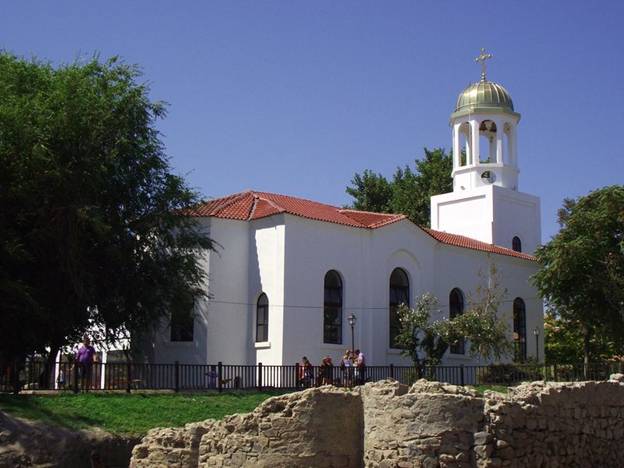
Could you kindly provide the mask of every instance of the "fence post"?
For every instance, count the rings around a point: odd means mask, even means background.
[[[174,390],[176,393],[179,392],[180,388],[180,374],[179,376],[180,365],[179,361],[175,360],[174,375]]]
[[[13,361],[11,376],[11,381],[13,388],[13,392],[15,395],[19,394],[20,390],[19,373],[18,368],[19,368],[17,359],[16,357]]]
[[[27,382],[28,388],[32,390],[33,389],[32,374],[34,363],[34,362],[31,356],[29,363],[28,358],[26,358],[25,362],[25,366],[26,364],[28,369],[27,376]]]
[[[297,362],[295,365],[295,378],[294,380],[295,384],[295,388],[299,388],[299,382],[300,368],[300,364]]]
[[[126,365],[127,371],[127,381],[126,392],[129,393],[131,392],[132,378],[131,366],[131,362],[129,360]]]
[[[79,390],[78,387],[78,376],[79,364],[77,360],[74,360],[73,371],[73,392],[77,394]]]
[[[554,364],[552,366],[552,378],[554,382],[557,382],[557,366],[558,365]]]
[[[390,378],[394,379],[394,365],[391,363],[389,367],[389,370]]]
[[[460,367],[460,382],[461,386],[463,386],[465,385],[464,370],[464,364],[461,364]]]
[[[260,361],[260,363],[258,363],[258,390],[261,390],[263,385],[262,379],[263,381],[263,365]]]
[[[218,378],[217,384],[219,394],[220,393],[222,393],[223,388],[223,368],[222,363],[220,360],[218,363],[218,375],[217,380]]]

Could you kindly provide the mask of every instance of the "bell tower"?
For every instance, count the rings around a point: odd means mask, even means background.
[[[431,197],[431,228],[464,236],[533,254],[541,241],[540,214],[539,198],[518,191],[519,170],[517,148],[517,127],[521,115],[515,111],[511,96],[503,86],[487,80],[486,61],[494,57],[483,49],[475,61],[481,64],[481,80],[466,87],[459,95],[455,109],[451,116],[453,159],[453,192]]]

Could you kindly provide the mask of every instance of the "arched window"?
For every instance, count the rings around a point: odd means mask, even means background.
[[[324,281],[324,304],[323,327],[323,339],[324,343],[342,344],[342,281],[339,274],[335,270],[331,270],[326,273]]]
[[[396,340],[400,330],[400,323],[398,313],[398,309],[401,304],[410,305],[409,300],[409,280],[405,271],[400,268],[395,268],[390,276],[389,291],[389,343],[391,348],[397,348],[399,347]]]
[[[449,299],[449,318],[452,319],[464,313],[464,297],[462,292],[459,288],[455,288],[450,292]],[[466,340],[462,339],[457,342],[450,345],[450,352],[454,354],[465,354],[465,341]]]
[[[513,304],[513,331],[514,353],[514,360],[520,362],[525,361],[527,357],[526,324],[526,311],[525,302],[520,298],[515,298]]]
[[[518,236],[514,236],[512,240],[512,250],[513,250],[517,252],[522,252],[522,243],[519,237]]]
[[[269,303],[267,295],[263,292],[258,299],[257,303],[256,314],[256,342],[263,342],[268,341],[269,308]]]

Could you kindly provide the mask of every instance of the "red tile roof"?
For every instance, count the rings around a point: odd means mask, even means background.
[[[464,236],[435,230],[428,228],[421,228],[435,239],[444,244],[492,253],[520,258],[527,260],[536,261],[535,257],[529,254],[515,251],[511,249],[488,243]]]
[[[345,209],[341,209],[330,205],[303,199],[277,194],[263,192],[247,191],[229,196],[205,202],[186,212],[192,216],[205,217],[214,217],[239,220],[254,220],[280,213],[285,213],[309,219],[328,222],[352,227],[373,229],[405,219],[405,215],[376,213]]]
[[[247,191],[208,201],[200,204],[192,209],[185,211],[188,215],[198,217],[213,217],[246,221],[259,219],[281,213],[285,213],[309,219],[333,223],[358,228],[374,229],[406,219],[406,215],[398,214],[387,214],[345,209],[317,202],[289,196],[264,192]],[[525,253],[517,252],[507,248],[483,242],[464,236],[423,228],[418,226],[437,241],[449,245],[535,261],[534,257]]]

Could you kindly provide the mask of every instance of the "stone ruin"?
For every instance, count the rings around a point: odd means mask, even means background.
[[[555,383],[533,382],[509,389],[507,396],[489,391],[481,398],[471,389],[434,382],[418,381],[410,388],[390,380],[366,384],[351,391],[328,386],[270,398],[251,413],[190,424],[180,428],[154,429],[133,449],[132,468],[163,466],[174,467],[403,467],[443,467],[624,467],[624,374],[615,374],[609,382]]]

